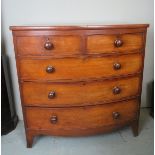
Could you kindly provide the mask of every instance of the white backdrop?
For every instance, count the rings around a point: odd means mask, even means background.
[[[153,80],[153,18],[153,0],[2,0],[2,42],[5,44],[6,52],[10,59],[12,80],[13,80],[13,87],[15,96],[15,100],[17,112],[19,119],[22,119],[21,105],[18,85],[16,69],[15,64],[15,59],[12,40],[11,31],[9,31],[9,26],[12,25],[58,25],[72,25],[109,24],[148,23],[150,24],[148,31],[146,48],[146,52],[144,74],[143,86],[142,99],[142,106],[145,107],[150,105],[147,102],[146,93],[146,89],[149,82]]]

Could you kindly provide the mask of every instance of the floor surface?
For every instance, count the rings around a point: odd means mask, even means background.
[[[153,118],[149,114],[149,110],[145,108],[141,109],[140,122],[140,132],[138,137],[133,137],[132,133],[129,127],[127,127],[121,130],[111,133],[95,136],[76,138],[67,138],[59,137],[45,136],[37,137],[34,141],[33,148],[30,149],[26,148],[25,134],[24,132],[23,121],[20,121],[16,129],[7,135],[2,136],[2,155],[153,155],[154,145],[153,141],[154,135],[154,125]]]

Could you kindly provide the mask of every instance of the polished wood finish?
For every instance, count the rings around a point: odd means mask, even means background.
[[[74,129],[79,129],[79,132],[82,132],[82,130],[89,130],[87,129],[102,127],[107,126],[118,125],[126,122],[133,121],[135,120],[137,116],[138,104],[139,104],[137,100],[131,100],[129,101],[119,102],[116,104],[114,103],[102,105],[84,107],[72,108],[74,107],[66,108],[32,108],[30,107],[26,108],[26,115],[28,126],[29,129],[36,130],[34,129],[57,131],[55,132],[59,133],[57,130],[61,131],[62,130],[66,131],[66,134],[70,135]],[[120,116],[115,116],[118,112]],[[51,118],[52,120],[53,118],[52,123],[51,122]],[[55,123],[55,119],[57,120]]]
[[[50,42],[49,38],[47,38],[47,40],[44,45],[44,47],[46,50],[50,50],[54,49],[54,47],[53,43]]]
[[[46,72],[49,73],[53,73],[55,70],[56,69],[52,66],[47,66],[46,68]]]
[[[50,91],[48,94],[48,98],[51,99],[55,98],[55,94],[56,95],[55,91]],[[38,95],[39,95],[39,94],[38,93]]]
[[[80,51],[80,36],[36,36],[38,37],[32,36],[27,36],[25,37],[17,37],[17,41],[16,39],[17,45],[17,50],[19,55],[56,55],[73,53],[78,54]]]
[[[140,32],[139,34],[132,34],[114,35],[94,35],[88,36],[87,47],[88,53],[105,53],[120,52],[125,53],[127,51],[131,51],[135,50],[140,49],[143,47],[143,36]]]
[[[105,30],[110,29],[136,29],[145,28],[145,30],[148,26],[149,28],[149,24],[127,24],[116,25],[112,24],[114,25],[91,25],[75,26],[10,26],[10,30],[15,31],[23,31],[38,30],[65,30],[63,31],[70,30],[81,30],[79,29],[86,30],[90,30],[88,29],[94,30],[107,29]]]
[[[119,119],[120,117],[120,113],[118,112],[113,112],[112,115],[113,115],[113,119]]]
[[[121,93],[122,89],[120,87],[116,86],[113,88],[113,94],[116,95]]]
[[[139,95],[139,91],[140,77],[138,76],[136,77],[124,78],[120,80],[120,79],[109,80],[103,81],[85,82],[71,83],[59,83],[55,84],[55,83],[25,82],[22,85],[23,103],[26,105],[36,106],[61,107],[78,106],[87,105],[102,104],[104,103],[122,99],[123,98],[127,98],[127,97]],[[120,90],[116,90],[121,88],[121,93]]]
[[[55,115],[54,115],[50,118],[50,122],[53,124],[56,124],[58,120],[57,116]]]
[[[48,58],[46,59],[33,59],[28,58],[20,59],[19,61],[20,69],[19,67],[20,74],[20,78],[26,80],[37,80],[35,79],[42,80],[62,80],[66,79],[73,80],[80,80],[92,78],[105,78],[113,76],[117,76],[124,75],[133,74],[141,71],[142,63],[142,55],[138,53],[139,54],[127,55],[115,56],[107,57],[103,57],[73,58],[53,59]],[[47,73],[46,70],[48,66],[52,66],[55,70],[55,71],[51,73]],[[116,62],[117,63],[121,64],[121,68],[119,70],[115,70],[113,66]]]
[[[119,63],[114,63],[113,66],[114,69],[117,70],[121,69],[121,64]]]
[[[148,24],[132,24],[128,25],[109,25],[87,26],[11,26],[13,37],[16,61],[24,119],[27,145],[27,147],[32,147],[33,138],[38,135],[76,136],[82,136],[105,133],[118,129],[126,125],[130,125],[136,137],[138,134],[138,127],[140,108],[140,99],[142,88],[143,71],[144,63],[146,35]]]
[[[125,42],[120,39],[116,39],[114,42],[115,47],[121,47],[123,44]]]

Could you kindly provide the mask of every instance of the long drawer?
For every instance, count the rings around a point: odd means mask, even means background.
[[[140,78],[141,77],[138,76],[134,77],[130,77],[122,79],[107,80],[103,81],[93,82],[87,82],[65,83],[50,83],[30,82],[26,82],[22,83],[22,87],[23,101],[24,105],[41,106],[55,107],[76,106],[89,105],[98,104],[119,100],[127,97],[136,96],[139,92]]]
[[[44,131],[49,130],[51,130],[52,134],[55,135],[81,135],[83,131],[84,132],[87,131],[87,135],[91,130],[98,133],[98,129],[104,130],[105,127],[114,128],[119,127],[127,123],[132,121],[137,118],[138,114],[138,109],[139,105],[138,100],[129,100],[131,101],[126,101],[122,102],[114,103],[103,105],[93,106],[81,107],[59,108],[39,108],[29,107],[25,108],[25,112],[27,123],[27,129]]]
[[[97,57],[79,58],[75,58],[53,59],[39,59],[27,58],[23,59],[19,59],[19,71],[20,73],[19,78],[23,79],[32,80],[64,80],[62,79],[70,80],[72,79],[77,80],[81,80],[90,78],[105,78],[113,76],[117,76],[124,75],[133,74],[137,72],[140,72],[142,67],[142,55],[140,54],[131,54],[129,55],[114,56],[102,57]]]

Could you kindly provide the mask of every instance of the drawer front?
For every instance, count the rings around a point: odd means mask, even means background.
[[[101,78],[113,76],[117,76],[131,74],[142,71],[141,70],[142,64],[142,55],[138,54],[129,54],[131,55],[113,56],[109,57],[87,58],[76,58],[54,59],[19,59],[20,71],[20,78],[24,79],[39,80],[61,80],[65,79],[69,80],[72,79],[77,80],[81,80],[91,78]]]
[[[17,42],[16,40],[17,45],[17,49],[18,55],[51,55],[55,56],[64,55],[70,55],[79,54],[80,52],[81,44],[80,42],[81,40],[79,36],[37,36],[27,36],[23,37],[17,37]]]
[[[131,101],[127,101],[121,102],[108,104],[95,106],[80,107],[60,108],[41,108],[29,107],[25,108],[26,119],[27,125],[29,129],[50,130],[54,132],[56,131],[58,133],[64,131],[68,132],[68,134],[75,130],[79,131],[80,133],[80,130],[95,129],[107,126],[115,126],[120,125],[126,123],[135,119],[137,119],[138,113],[138,108],[139,104],[137,100],[129,100]]]
[[[118,100],[123,98],[137,95],[139,92],[140,77],[129,77],[131,78],[127,78],[119,80],[108,80],[100,82],[87,82],[89,83],[83,82],[64,84],[59,83],[57,84],[53,83],[23,82],[22,87],[23,101],[25,105],[42,106],[60,107],[69,106],[76,106],[89,105],[101,103],[106,103],[106,102]]]
[[[122,35],[118,35],[120,36],[112,35],[92,35],[87,37],[87,49],[88,53],[104,53],[121,52],[128,52],[133,50],[142,49],[143,47],[143,35],[141,34],[126,34]]]

